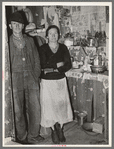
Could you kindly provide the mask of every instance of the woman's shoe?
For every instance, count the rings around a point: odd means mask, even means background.
[[[66,140],[66,139],[64,135],[63,129],[61,127],[59,123],[57,123],[54,125],[56,132],[57,130],[57,134],[59,138],[60,142],[65,142]]]
[[[54,144],[60,144],[60,141],[57,134],[56,130],[53,130],[52,128],[52,135],[51,133],[52,140]]]

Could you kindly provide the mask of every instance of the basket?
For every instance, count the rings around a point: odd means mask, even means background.
[[[91,71],[94,73],[104,73],[102,72],[106,71],[106,66],[93,65],[91,66],[89,67],[91,67]]]

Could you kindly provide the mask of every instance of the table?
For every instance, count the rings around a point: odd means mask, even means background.
[[[99,118],[100,116],[104,117],[104,123],[105,131],[105,135],[107,135],[107,124],[108,103],[108,75],[91,73],[92,72],[80,72],[80,70],[76,69],[72,69],[66,73],[68,83],[68,87],[70,95],[71,103],[74,113],[78,113],[83,112],[87,114],[87,120],[88,122],[92,122]]]

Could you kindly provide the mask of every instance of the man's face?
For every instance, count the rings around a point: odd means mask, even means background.
[[[17,34],[21,33],[23,28],[24,28],[24,25],[21,23],[13,21],[11,21],[11,23],[10,27],[13,31],[13,33],[17,33]]]

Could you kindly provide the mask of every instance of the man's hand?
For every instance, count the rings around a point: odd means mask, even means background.
[[[38,36],[37,30],[35,29],[29,32],[27,33],[31,36]]]

